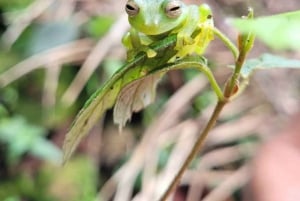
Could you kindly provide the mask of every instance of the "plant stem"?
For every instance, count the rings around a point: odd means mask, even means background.
[[[202,132],[199,136],[197,140],[189,154],[187,158],[182,165],[172,181],[172,182],[168,187],[168,188],[163,195],[160,200],[161,201],[166,201],[169,196],[173,191],[179,182],[184,172],[195,157],[199,152],[203,146],[203,144],[208,135],[209,131],[213,128],[217,120],[220,113],[225,105],[226,105],[227,101],[223,100],[224,101],[219,101],[215,107],[214,111],[206,126]]]
[[[254,40],[254,35],[248,34],[246,39],[240,41],[239,46],[239,50],[229,39],[229,38],[216,28],[213,29],[215,35],[220,38],[225,45],[230,49],[234,57],[235,61],[235,66],[234,71],[228,82],[225,87],[225,91],[222,92],[212,73],[209,68],[205,65],[197,63],[190,62],[182,62],[183,67],[178,64],[177,63],[177,67],[184,68],[188,63],[190,67],[193,66],[204,73],[206,75],[219,99],[217,104],[209,120],[201,134],[199,136],[186,159],[182,165],[169,186],[159,201],[166,201],[169,196],[174,190],[179,182],[184,172],[188,167],[189,165],[199,152],[203,146],[204,142],[207,137],[209,132],[214,126],[223,108],[230,99],[238,92],[239,86],[238,81],[240,74],[241,69],[246,58],[247,54],[252,47]],[[172,66],[176,68],[176,65]],[[243,39],[242,37],[238,39]]]
[[[229,82],[228,88],[226,88],[224,96],[228,98],[231,97],[235,87],[237,84],[240,74],[241,69],[245,60],[246,56],[247,53],[245,51],[241,51],[235,63],[235,68],[232,76]]]
[[[249,34],[242,34],[238,36],[239,46],[239,53],[237,58],[235,62],[235,66],[233,74],[229,82],[229,85],[227,85],[225,90],[224,95],[227,99],[228,98],[232,96],[235,89],[234,89],[238,84],[238,82],[241,70],[246,59],[247,54],[248,54],[252,47],[254,42],[255,36],[251,33],[247,33]]]
[[[239,55],[239,51],[235,44],[232,43],[231,40],[218,29],[215,26],[213,30],[215,35],[230,49],[235,59],[237,59]]]
[[[222,90],[215,78],[212,72],[208,66],[198,61],[197,58],[195,60],[191,59],[194,57],[190,57],[191,60],[187,60],[187,59],[178,63],[172,64],[168,67],[165,67],[159,70],[161,72],[167,72],[171,70],[180,69],[194,68],[200,71],[205,74],[209,81],[213,90],[217,96],[218,97],[218,101],[223,101],[225,98]]]
[[[196,68],[204,73],[208,79],[211,85],[211,86],[216,94],[218,98],[219,101],[223,101],[225,99],[223,93],[216,80],[215,79],[215,78],[211,70],[206,66],[198,66],[200,65],[196,66]]]

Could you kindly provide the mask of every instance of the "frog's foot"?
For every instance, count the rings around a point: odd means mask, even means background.
[[[181,58],[182,58],[193,53],[195,49],[195,40],[191,37],[189,35],[183,34],[178,33],[177,38],[176,47],[175,45],[175,50],[177,50],[177,52],[176,57]]]
[[[146,53],[146,54],[148,58],[152,58],[156,56],[157,54],[157,52],[156,51],[152,49],[147,46],[142,46],[137,49],[131,50],[127,51],[127,61],[130,61],[134,60],[137,55],[142,52]]]
[[[180,50],[184,47],[188,45],[192,45],[194,43],[194,39],[190,36],[185,34],[182,34],[178,33],[177,38],[177,40],[175,48],[176,50]]]
[[[130,62],[134,60],[137,54],[137,52],[131,49],[132,50],[127,50],[127,61]]]
[[[147,46],[142,46],[140,49],[140,51],[142,51],[146,53],[148,58],[151,58],[156,56],[157,54],[157,52],[156,51],[152,49]]]

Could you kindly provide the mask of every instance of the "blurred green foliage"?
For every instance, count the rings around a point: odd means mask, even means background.
[[[0,140],[7,144],[8,163],[13,164],[17,163],[22,155],[28,152],[28,153],[33,155],[41,159],[48,160],[56,163],[60,163],[61,159],[61,153],[60,149],[51,143],[51,142],[44,138],[46,131],[44,128],[28,124],[22,115],[9,118],[4,118],[0,119]]]
[[[266,53],[257,58],[247,60],[242,69],[241,74],[244,78],[248,78],[253,72],[256,69],[263,69],[282,68],[292,68],[299,69],[300,67],[300,60],[284,58],[284,57],[274,55]]]
[[[255,34],[260,39],[268,45],[274,49],[289,49],[300,50],[300,34],[299,36],[300,28],[299,24],[300,18],[300,11],[294,11],[292,12],[284,13],[265,17],[261,17],[253,19],[248,20],[242,19],[234,19],[232,22],[241,32],[246,33],[251,32]]]
[[[35,0],[0,0],[0,6],[3,10],[8,11],[14,11],[22,9],[27,6]]]
[[[71,161],[64,167],[58,166],[54,166],[46,162],[33,176],[25,172],[20,172],[6,179],[1,179],[0,186],[0,200],[17,201],[27,199],[25,200],[40,201],[63,201],[67,200],[78,201],[91,201],[95,198],[97,193],[96,189],[97,183],[97,172],[95,166],[89,159],[83,157],[79,157]]]
[[[94,38],[98,38],[103,36],[107,31],[110,27],[114,21],[115,20],[111,17],[107,16],[97,16],[92,18],[86,23],[85,28],[87,33]],[[102,26],[99,26],[100,25]]]
[[[55,167],[50,165],[46,165],[40,169],[40,178],[48,178],[48,186],[49,184],[48,192],[56,198],[55,200],[59,200],[63,201],[65,200],[80,201],[90,201],[94,200],[97,194],[97,183],[98,181],[97,168],[91,160],[85,157],[77,157],[71,161],[63,167]]]
[[[97,168],[90,159],[83,157],[75,157],[66,166],[61,166],[61,149],[51,140],[60,134],[59,130],[67,124],[67,119],[72,118],[74,114],[90,94],[94,92],[104,80],[113,73],[111,69],[116,69],[122,64],[112,57],[110,61],[105,62],[102,69],[97,71],[88,82],[80,97],[74,106],[67,108],[58,104],[48,108],[42,101],[45,91],[45,80],[47,73],[43,68],[36,70],[0,89],[0,200],[7,201],[19,201],[23,200],[40,201],[93,201],[97,194],[97,186],[99,181]],[[32,56],[35,56],[57,47],[80,39],[89,38],[99,40],[107,32],[114,21],[113,17],[98,16],[86,18],[82,23],[78,23],[75,12],[62,20],[51,15],[54,11],[56,5],[45,10],[37,19],[33,19],[13,44],[8,49],[4,40],[0,42],[0,74],[17,64]],[[12,20],[36,2],[32,0],[0,0],[0,35],[15,21]],[[77,73],[81,64],[77,62],[63,63],[58,79],[55,99],[59,100]]]

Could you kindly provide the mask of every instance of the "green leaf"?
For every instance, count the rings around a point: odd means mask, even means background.
[[[251,75],[254,70],[259,69],[263,69],[282,68],[295,68],[300,69],[300,60],[283,58],[284,57],[277,56],[270,54],[264,54],[259,57],[259,58],[247,60],[242,68],[241,73],[242,77],[247,78]]]
[[[146,107],[154,101],[156,95],[156,91],[157,85],[162,76],[166,73],[172,70],[184,69],[189,68],[196,68],[198,71],[206,68],[206,59],[200,56],[188,56],[184,58],[177,60],[174,62],[170,62],[161,66],[154,68],[145,75],[138,79],[128,84],[122,88],[117,98],[114,108],[114,123],[119,124],[119,131],[126,123],[130,119],[133,112],[137,112]]]
[[[232,22],[234,26],[244,33],[248,33],[251,32],[255,34],[258,38],[271,47],[275,49],[289,49],[300,50],[300,28],[299,24],[300,20],[300,11],[295,11],[293,12],[283,13],[281,14],[253,19],[233,19]]]
[[[6,0],[0,0],[0,6],[3,10],[3,11],[7,12],[8,11],[18,11],[23,9],[29,6],[33,1],[34,0],[8,0],[10,1]]]
[[[63,145],[64,161],[65,163],[67,161],[83,137],[85,137],[90,130],[96,123],[106,110],[110,108],[114,105],[118,95],[121,89],[125,86],[131,82],[140,78],[147,75],[154,68],[159,67],[164,64],[177,53],[174,49],[174,46],[176,42],[176,35],[172,35],[162,40],[157,42],[150,46],[151,49],[153,49],[158,53],[156,57],[152,58],[148,58],[144,53],[139,54],[133,61],[126,64],[115,73],[101,88],[96,91],[86,103],[83,108],[79,113],[76,118],[70,130],[67,134]]]
[[[114,114],[116,117],[115,122],[120,124],[121,128],[129,118],[130,119],[132,112],[139,110],[143,107],[151,103],[151,101],[156,95],[151,91],[156,88],[156,85],[161,75],[171,70],[190,68],[196,68],[205,73],[212,84],[214,89],[218,91],[218,97],[223,96],[209,69],[206,65],[206,60],[199,56],[191,57],[187,57],[183,59],[177,60],[173,63],[168,63],[176,54],[177,52],[174,47],[176,43],[176,35],[172,35],[150,45],[150,48],[158,53],[155,57],[149,58],[142,52],[131,62],[127,64],[120,69],[105,83],[103,87],[96,91],[87,102],[76,118],[71,129],[67,134],[63,146],[63,151],[64,155],[63,160],[65,163],[69,158],[81,140],[96,123],[103,113],[114,105],[117,99],[118,100]],[[135,95],[130,99],[124,94],[129,91],[133,86],[133,91],[140,93]],[[156,72],[160,74],[151,77],[143,78]],[[141,82],[146,82],[152,85],[150,86],[146,86]],[[115,111],[120,109],[124,114]],[[134,107],[125,107],[126,104],[133,106]],[[138,90],[141,86],[145,91]],[[133,81],[140,79],[137,83]],[[123,88],[125,92],[120,92]]]

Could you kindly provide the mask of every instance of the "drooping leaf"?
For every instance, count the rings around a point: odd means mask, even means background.
[[[277,56],[270,54],[264,54],[259,57],[255,59],[251,59],[246,61],[243,67],[242,66],[241,74],[244,78],[248,78],[252,73],[254,70],[258,69],[262,69],[281,68],[295,68],[300,69],[300,60],[283,58],[284,57]]]
[[[170,63],[165,63],[177,52],[173,51],[173,46],[177,39],[171,36],[154,45],[156,52],[158,49],[167,51],[158,51],[158,55],[154,58],[147,58],[144,54],[136,59],[136,60],[126,65],[117,72],[114,75],[106,84],[92,95],[76,118],[71,129],[67,134],[63,145],[64,163],[68,160],[82,138],[86,136],[89,131],[95,124],[102,114],[109,108],[113,106],[118,98],[119,98],[116,106],[118,111],[120,109],[125,112],[124,116],[120,113],[116,114],[117,122],[122,126],[130,117],[132,111],[136,111],[151,103],[151,100],[155,97],[155,93],[152,92],[156,87],[157,82],[162,75],[171,70],[191,68],[195,68],[206,73],[207,71],[206,60],[199,56],[192,56]],[[139,93],[139,95],[135,95],[135,98],[129,99],[125,98],[125,92],[131,89],[129,88],[133,86],[135,92]],[[146,87],[142,82],[146,82],[152,85]],[[123,105],[127,103],[132,107],[128,108]],[[127,99],[124,104],[124,98]],[[126,91],[119,92],[124,89]]]
[[[232,22],[234,26],[244,33],[248,33],[251,32],[255,34],[261,40],[271,47],[275,49],[291,49],[300,50],[300,28],[299,24],[300,20],[300,11],[295,11],[293,12],[289,12],[271,16],[255,18],[256,19],[233,19]]]
[[[131,82],[142,77],[147,75],[153,68],[158,67],[164,64],[171,58],[175,55],[174,46],[176,42],[176,34],[166,38],[154,44],[150,47],[159,53],[153,58],[148,58],[143,52],[139,55],[131,62],[125,65],[121,68],[105,83],[103,87],[96,91],[86,103],[83,108],[79,113],[76,118],[69,132],[68,132],[64,141],[63,149],[64,157],[64,162],[66,162],[69,158],[83,137],[86,136],[89,131],[96,123],[105,111],[113,106],[121,89],[126,85]]]
[[[127,121],[131,119],[132,112],[137,112],[144,108],[153,102],[155,98],[156,94],[156,89],[158,82],[163,74],[159,73],[155,73],[132,82],[125,86],[121,91],[118,96],[116,103],[114,107],[114,123],[119,125],[120,132],[123,126],[124,127]]]
[[[177,61],[166,64],[161,67],[157,67],[148,72],[148,74],[134,81],[123,87],[118,96],[114,108],[114,123],[119,124],[119,130],[121,130],[123,126],[125,126],[126,122],[131,119],[132,113],[139,111],[147,106],[153,102],[155,98],[157,85],[162,76],[166,73],[172,70],[182,69],[189,68],[202,68],[207,65],[206,61],[203,57],[197,56],[188,56],[183,59],[177,60]]]

